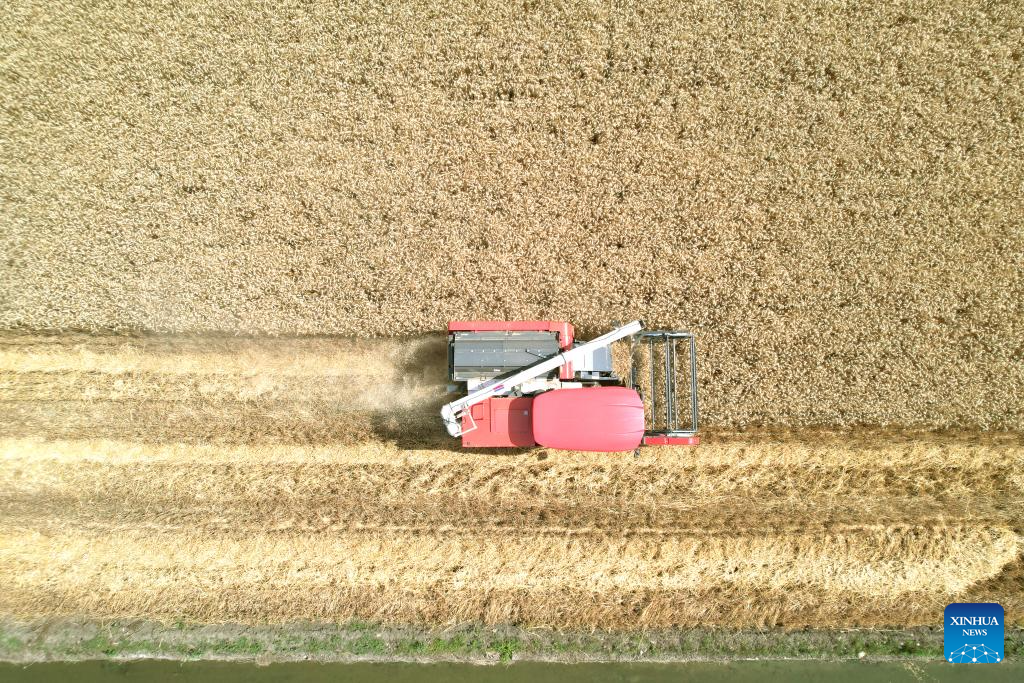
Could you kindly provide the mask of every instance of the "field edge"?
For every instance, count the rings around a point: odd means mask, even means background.
[[[934,660],[942,657],[942,632],[940,628],[759,630],[749,629],[667,629],[622,631],[530,629],[510,625],[494,627],[473,624],[442,628],[392,626],[356,621],[341,624],[309,623],[266,625],[163,623],[151,621],[44,620],[26,621],[0,618],[0,661],[19,664],[62,661],[162,659],[181,661],[251,661],[263,664],[302,661],[329,662],[466,662],[483,664],[516,661],[582,662],[664,662],[766,659],[841,660]],[[1011,628],[1006,634],[1006,657],[1024,654],[1024,628]]]

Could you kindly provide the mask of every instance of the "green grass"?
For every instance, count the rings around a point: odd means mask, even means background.
[[[19,651],[25,648],[25,642],[19,638],[6,634],[4,634],[0,636],[0,651]]]
[[[386,651],[385,643],[381,640],[369,634],[363,634],[354,640],[349,642],[346,650],[351,653],[356,655],[379,654],[384,654]]]
[[[516,653],[522,649],[521,643],[515,639],[505,639],[496,643],[496,649],[499,655],[500,660],[504,662],[510,661]]]
[[[111,658],[117,658],[134,655],[175,656],[186,658],[215,657],[252,657],[262,654],[267,648],[266,644],[254,638],[244,636],[235,638],[199,640],[193,642],[177,641],[173,638],[162,638],[158,640],[125,638],[114,638],[108,634],[98,633],[87,639],[66,643],[54,648],[31,646],[19,639],[11,636],[0,636],[0,655],[7,656],[35,652],[46,655],[50,658],[95,658],[100,655]],[[187,633],[187,627],[174,626],[174,630],[181,634]]]
[[[230,641],[215,643],[216,651],[220,653],[241,655],[243,654],[254,655],[262,653],[266,647],[261,643],[246,637],[241,637]]]

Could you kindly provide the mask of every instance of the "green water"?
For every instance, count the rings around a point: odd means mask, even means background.
[[[557,664],[526,662],[507,665],[365,663],[345,664],[288,663],[259,666],[249,663],[213,662],[186,662],[142,660],[128,663],[94,662],[33,664],[27,666],[0,664],[0,682],[55,683],[69,681],[92,683],[111,681],[162,681],[206,683],[316,683],[362,681],[369,683],[423,683],[430,681],[487,683],[491,682],[520,683],[682,682],[687,681],[743,683],[782,681],[852,683],[899,682],[1024,681],[1024,664],[1014,662],[988,665],[951,665],[939,661],[923,663],[782,661],[698,662],[671,664]]]

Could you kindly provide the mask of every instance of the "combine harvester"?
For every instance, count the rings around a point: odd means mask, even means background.
[[[442,407],[441,414],[449,434],[461,438],[463,447],[529,447],[537,445],[559,449],[609,452],[633,450],[642,445],[694,445],[699,444],[695,336],[687,332],[643,331],[643,324],[637,320],[588,342],[576,343],[573,326],[564,321],[456,321],[448,324],[449,392],[466,391],[466,395]],[[613,370],[611,345],[621,340],[630,344],[629,376],[621,379]],[[689,386],[688,414],[681,427],[675,385]],[[639,380],[649,378],[650,415],[646,415]],[[685,347],[684,364],[676,366],[679,347]],[[637,359],[647,352],[646,367],[638,367]],[[664,382],[663,390],[655,386],[659,378]]]

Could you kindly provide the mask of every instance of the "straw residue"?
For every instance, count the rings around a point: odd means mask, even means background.
[[[108,534],[77,530],[20,532],[4,529],[0,535],[0,568],[8,584],[0,599],[0,611],[20,616],[87,614],[100,618],[138,617],[216,621],[348,620],[355,617],[393,622],[451,623],[469,621],[565,626],[767,625],[808,619],[830,624],[865,618],[868,610],[900,605],[900,618],[911,624],[940,609],[944,599],[996,574],[1017,555],[1016,537],[1008,530],[951,528],[929,531],[887,529],[812,536],[795,535],[700,539],[686,537],[650,538],[600,534],[570,537],[524,533],[352,531],[328,536],[264,533],[216,536],[145,531]]]

